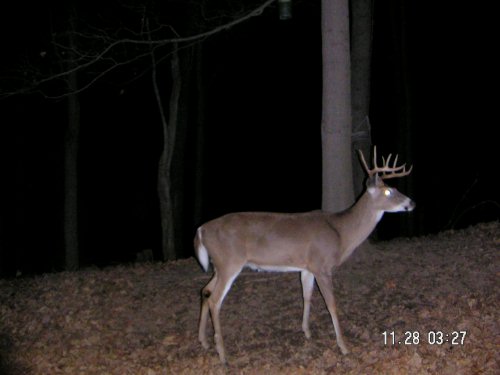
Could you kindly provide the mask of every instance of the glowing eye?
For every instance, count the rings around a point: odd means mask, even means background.
[[[387,197],[389,197],[392,193],[390,189],[385,189],[384,191],[384,195]]]

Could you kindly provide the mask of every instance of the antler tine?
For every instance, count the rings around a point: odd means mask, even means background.
[[[397,153],[395,159],[393,163],[393,168],[395,168],[397,164],[398,156],[399,156]]]
[[[408,169],[410,170],[406,170],[406,163],[400,166],[396,166],[397,164],[397,154],[396,157],[392,167],[391,167],[386,171],[384,171],[382,176],[380,177],[383,179],[387,179],[406,176],[410,174],[412,170],[413,166],[413,165]]]
[[[367,173],[371,177],[380,173],[379,177],[382,179],[387,179],[406,176],[411,173],[413,166],[411,166],[409,170],[406,170],[406,164],[397,167],[398,155],[397,153],[392,164],[391,162],[392,154],[389,154],[386,159],[383,155],[382,158],[383,167],[379,167],[377,163],[377,153],[376,146],[374,146],[373,151],[373,167],[371,170],[368,166],[361,150],[358,150],[362,164]]]
[[[383,163],[383,167],[381,168],[385,169],[390,168],[389,166],[390,160],[392,156],[392,154],[389,154],[386,160],[383,156],[382,159]]]
[[[371,176],[372,174],[365,160],[362,150],[359,149],[358,152],[363,166],[368,175]]]

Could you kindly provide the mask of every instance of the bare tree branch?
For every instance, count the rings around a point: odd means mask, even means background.
[[[128,34],[135,37],[115,39],[102,30],[98,34],[90,35],[76,32],[77,37],[87,40],[98,41],[105,45],[100,51],[92,53],[81,50],[75,50],[70,46],[59,43],[54,44],[59,50],[69,52],[77,58],[76,64],[72,64],[72,68],[38,79],[32,79],[28,86],[12,92],[0,92],[0,97],[6,97],[20,94],[37,92],[48,98],[57,99],[86,90],[97,81],[117,68],[134,62],[143,58],[151,56],[151,48],[157,48],[172,44],[185,44],[196,43],[233,27],[253,17],[261,15],[266,8],[277,0],[266,0],[263,4],[241,16],[217,27],[194,35],[186,36],[180,36],[170,27],[170,32],[178,35],[172,38],[150,39],[152,34],[163,30],[168,27],[162,24],[157,28],[146,33],[142,31],[138,33],[127,29]],[[81,84],[77,91],[53,95],[48,95],[42,91],[41,86],[48,83],[66,79],[71,74],[82,71],[98,64],[106,64],[100,68],[97,74],[87,82]],[[110,56],[114,50],[127,45],[147,47],[144,52],[140,52],[129,58],[122,61],[118,61]]]

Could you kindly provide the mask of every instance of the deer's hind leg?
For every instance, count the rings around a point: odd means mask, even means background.
[[[309,271],[303,270],[301,273],[301,281],[303,293],[303,314],[302,329],[307,339],[311,338],[311,333],[309,327],[310,304],[311,298],[313,292],[314,284],[315,279],[313,274]]]
[[[232,284],[241,271],[243,266],[235,266],[230,269],[216,270],[216,274],[217,276],[212,279],[204,290],[209,295],[205,297],[210,311],[214,328],[214,339],[219,357],[222,363],[226,363],[226,358],[219,317],[221,305]],[[207,287],[213,287],[213,289],[207,289]],[[203,306],[202,308],[202,316],[203,314]]]
[[[206,336],[206,325],[207,325],[209,309],[208,300],[217,281],[217,273],[215,272],[212,278],[206,286],[202,289],[201,296],[202,299],[201,304],[201,308],[199,324],[199,340],[202,346],[206,349],[209,347]]]

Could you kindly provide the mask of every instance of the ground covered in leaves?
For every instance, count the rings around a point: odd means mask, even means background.
[[[395,240],[361,248],[338,271],[333,280],[341,322],[351,353],[343,356],[336,345],[332,324],[318,290],[314,292],[311,314],[312,339],[306,340],[301,330],[302,305],[300,279],[297,273],[280,274],[244,271],[235,282],[223,305],[221,317],[229,364],[226,368],[220,364],[213,344],[207,352],[196,340],[200,290],[208,282],[210,275],[203,273],[194,259],[168,263],[142,264],[50,274],[37,277],[0,281],[0,373],[7,374],[298,374],[500,374],[499,281],[500,223],[489,223],[458,231],[450,231],[433,236]]]

